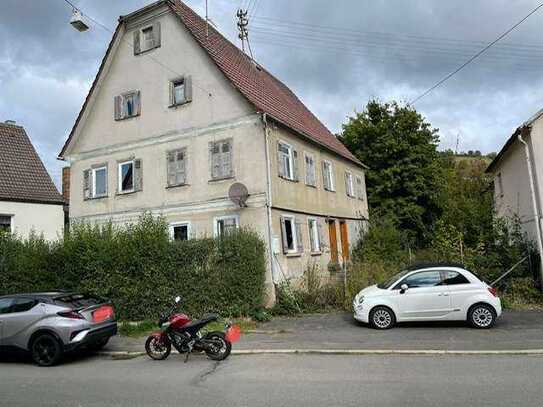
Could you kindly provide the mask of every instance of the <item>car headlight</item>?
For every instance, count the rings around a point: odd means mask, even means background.
[[[357,305],[361,305],[362,304],[364,300],[364,296],[362,295],[358,295],[355,300],[355,301]]]

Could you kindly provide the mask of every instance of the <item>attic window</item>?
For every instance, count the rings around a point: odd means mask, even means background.
[[[134,56],[161,46],[160,22],[157,21],[151,25],[146,26],[135,31],[134,32],[133,47],[134,45]]]

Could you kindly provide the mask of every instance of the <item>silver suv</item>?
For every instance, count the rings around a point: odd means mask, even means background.
[[[41,366],[51,366],[59,362],[65,352],[72,351],[82,347],[98,350],[106,345],[111,336],[117,334],[117,325],[112,304],[107,301],[97,297],[69,292],[49,292],[40,293],[8,295],[0,297],[0,349],[7,349],[14,348],[29,351],[34,361]]]

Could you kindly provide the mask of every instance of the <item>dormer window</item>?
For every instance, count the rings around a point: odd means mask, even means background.
[[[145,26],[135,31],[134,32],[134,39],[133,43],[134,47],[134,56],[144,52],[160,47],[161,43],[160,26],[160,22],[157,21],[151,25]]]

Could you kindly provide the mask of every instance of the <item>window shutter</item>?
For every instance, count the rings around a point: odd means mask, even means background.
[[[114,99],[114,119],[117,120],[121,120],[122,118],[122,96],[115,96]]]
[[[134,31],[133,37],[134,55],[137,55],[141,53],[140,44],[140,30],[138,29]]]
[[[298,153],[296,150],[292,150],[292,154],[293,170],[293,180],[295,181],[299,181],[299,177],[298,160]]]
[[[172,151],[167,153],[167,182],[168,186],[171,186],[175,184],[175,152]]]
[[[169,82],[169,100],[170,106],[173,106],[175,103],[174,86],[174,82],[173,80]]]
[[[280,148],[280,144],[278,141],[277,146],[277,157],[278,173],[279,177],[285,178],[285,171],[282,153],[281,154]]]
[[[325,189],[330,189],[329,180],[328,176],[327,175],[326,162],[323,161],[322,164],[322,171],[323,181],[323,185]]]
[[[229,177],[233,175],[232,166],[232,143],[233,142],[229,141],[223,144],[223,150],[222,154],[223,174],[221,174],[225,177]],[[224,148],[227,146],[228,151],[224,152]]]
[[[281,226],[282,243],[283,247],[283,253],[286,254],[288,253],[288,245],[286,235],[286,229],[284,216],[280,218]]]
[[[177,152],[177,163],[178,179],[177,181],[181,184],[185,184],[186,182],[186,163],[187,157],[185,149]]]
[[[218,154],[215,150],[217,146],[217,143],[211,142],[209,144],[209,149],[210,155],[209,153],[210,160],[209,158],[210,166],[211,178],[214,179],[219,177],[220,173],[220,148]]]
[[[134,115],[140,115],[141,113],[141,94],[139,90],[134,93]]]
[[[318,238],[318,242],[320,250],[322,250],[325,246],[324,242],[325,242],[323,233],[322,222],[318,221],[317,220]]]
[[[153,24],[153,31],[154,43],[154,47],[160,47],[161,45],[161,30],[160,23],[161,22],[157,21]]]
[[[299,253],[303,253],[304,249],[303,245],[302,224],[300,221],[296,220],[295,225],[296,230],[297,252]]]
[[[185,102],[191,102],[192,100],[192,77],[190,76],[185,76],[184,79],[184,90]]]
[[[87,200],[91,198],[91,170],[88,169],[83,171],[83,194],[84,200]]]
[[[143,186],[142,160],[141,159],[138,159],[134,160],[134,190],[137,191],[141,191]]]

